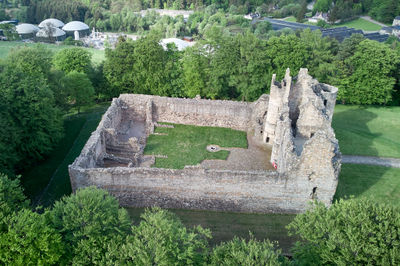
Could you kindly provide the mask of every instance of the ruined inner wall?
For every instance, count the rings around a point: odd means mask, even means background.
[[[306,209],[311,199],[317,199],[329,205],[335,192],[340,168],[340,154],[334,133],[330,126],[334,103],[335,92],[312,79],[304,70],[301,69],[294,85],[288,71],[283,83],[273,82],[277,90],[275,95],[263,95],[258,101],[251,103],[194,99],[181,99],[155,96],[122,94],[118,99],[114,99],[99,125],[86,144],[81,154],[69,168],[72,190],[91,185],[106,189],[116,196],[123,206],[143,207],[156,205],[169,208],[178,208],[224,210],[246,212],[300,212]],[[246,131],[265,143],[265,132],[274,132],[271,161],[277,164],[277,171],[260,170],[256,171],[246,171],[207,169],[196,166],[188,166],[181,170],[144,167],[119,167],[103,168],[100,162],[107,156],[107,148],[112,144],[118,148],[118,142],[114,139],[127,121],[142,121],[145,125],[147,134],[151,133],[156,122],[168,122],[193,125],[227,127]],[[271,123],[267,123],[267,117],[272,108],[275,113],[269,119]]]
[[[247,131],[252,125],[251,117],[254,103],[216,100],[194,99],[175,98],[146,95],[121,94],[119,100],[132,112],[136,114],[142,114],[144,120],[145,118],[146,110],[150,105],[152,109],[152,120],[155,122],[168,122],[172,123],[205,126],[225,127],[240,130]]]

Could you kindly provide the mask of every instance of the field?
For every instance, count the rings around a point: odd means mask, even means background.
[[[232,147],[247,148],[247,143],[246,132],[234,130],[226,128],[204,127],[174,124],[174,128],[157,127],[154,133],[161,133],[167,135],[150,135],[145,148],[144,154],[153,155],[167,155],[169,158],[157,158],[154,167],[163,168],[183,169],[185,165],[195,165],[206,159],[226,159],[230,155],[228,151],[223,150],[216,152],[210,152],[206,150],[207,145],[213,144],[222,147]]]
[[[365,31],[379,31],[382,27],[379,25],[366,20],[362,18],[357,18],[357,19],[343,23],[333,25],[332,27],[346,27],[364,30]]]
[[[395,206],[400,207],[400,168],[391,168],[376,166],[348,164],[343,164],[340,175],[339,182],[335,198],[336,199],[352,196],[357,197],[365,197],[380,202]]]
[[[23,46],[31,47],[36,45],[38,44],[32,43],[26,43],[13,41],[7,42],[9,41],[3,41],[1,42],[0,43],[0,59],[2,59],[6,58],[9,52],[13,49],[15,49],[19,47],[25,47]],[[92,53],[92,60],[93,64],[98,64],[102,62],[105,58],[105,54],[104,50],[101,50],[89,48],[83,48],[86,49]],[[56,52],[60,50],[66,48],[70,48],[74,46],[60,45],[42,43],[41,45],[43,45],[47,48],[54,52]]]
[[[400,107],[363,107],[347,105],[336,105],[332,125],[335,131],[337,139],[339,140],[340,149],[343,154],[354,155],[380,156],[385,157],[393,157],[400,158],[400,139],[399,135],[400,129]]]

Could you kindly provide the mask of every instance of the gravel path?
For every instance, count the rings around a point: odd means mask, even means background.
[[[342,155],[342,163],[357,164],[361,164],[376,165],[389,167],[400,168],[400,159],[383,157],[362,156]]]

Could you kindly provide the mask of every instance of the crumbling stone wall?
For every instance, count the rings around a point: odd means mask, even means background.
[[[157,205],[169,208],[179,208],[224,210],[246,212],[285,212],[292,213],[304,211],[311,199],[317,199],[329,205],[335,193],[339,174],[341,157],[338,144],[331,126],[331,122],[337,89],[328,85],[322,84],[309,76],[306,69],[301,69],[297,77],[292,78],[288,69],[284,79],[280,84],[273,75],[270,95],[262,95],[258,101],[253,103],[196,99],[183,99],[144,95],[122,94],[118,99],[114,99],[95,132],[92,133],[81,154],[69,168],[72,189],[93,185],[108,190],[120,200],[121,205],[140,207]],[[154,125],[158,122],[168,122],[193,125],[225,127],[246,131],[263,145],[272,145],[271,161],[276,167],[276,171],[261,170],[257,171],[246,171],[205,169],[200,166],[187,166],[181,170],[140,167],[138,163],[148,135],[154,132]],[[128,122],[138,126],[142,122],[145,128],[143,138],[121,137],[120,131]],[[117,149],[125,144],[129,149],[120,151],[122,166],[104,168],[104,159],[110,159],[111,148]]]

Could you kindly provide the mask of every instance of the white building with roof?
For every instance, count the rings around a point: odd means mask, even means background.
[[[38,26],[40,28],[45,28],[47,26],[55,27],[61,29],[64,25],[65,24],[61,21],[57,19],[51,18],[50,18],[42,21]]]
[[[40,29],[36,26],[32,24],[23,23],[16,26],[16,30],[19,35],[22,39],[28,39],[33,38],[35,37],[37,32],[39,32]]]
[[[162,39],[160,42],[161,45],[163,46],[164,50],[167,50],[167,45],[170,43],[174,43],[178,50],[178,51],[182,51],[188,47],[194,46],[195,42],[190,42],[186,41],[176,38],[165,38],[167,39]]]
[[[56,27],[47,27],[40,29],[36,34],[36,38],[38,41],[47,42],[63,41],[66,37],[66,33],[62,30]]]
[[[90,29],[88,25],[82,22],[78,21],[71,21],[63,26],[62,29],[66,32],[67,36],[74,36],[75,40],[79,40],[79,38],[85,37],[89,35],[90,35]]]

